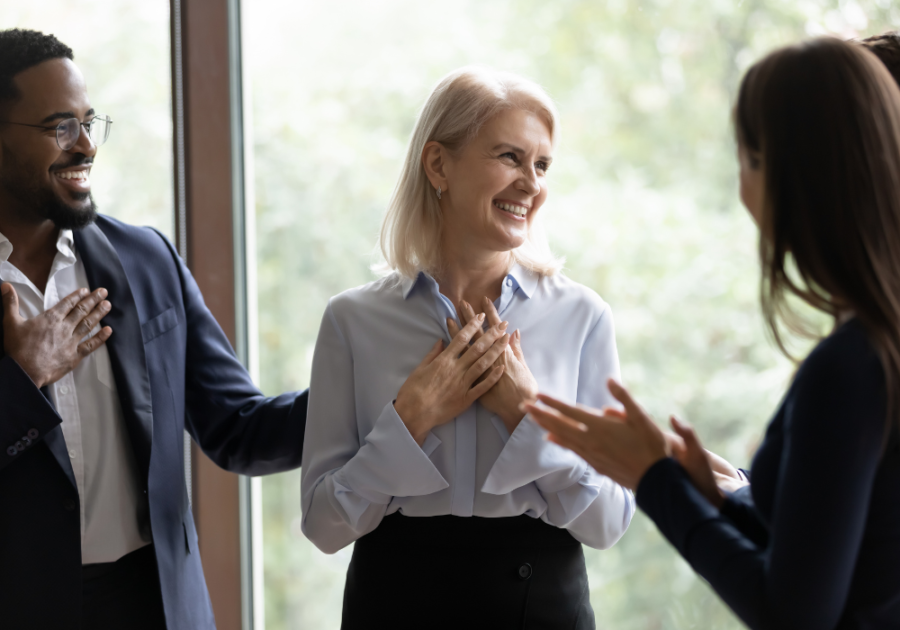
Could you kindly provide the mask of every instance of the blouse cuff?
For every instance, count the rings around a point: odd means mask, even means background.
[[[390,402],[386,405],[371,431],[365,438],[357,454],[335,473],[335,480],[342,488],[358,495],[372,503],[387,505],[393,497],[425,496],[450,487],[428,456],[441,442],[436,436],[430,433],[424,445],[428,452],[419,446],[413,438]]]
[[[588,466],[582,459],[570,451],[545,440],[546,433],[526,415],[509,438],[487,477],[482,489],[486,494],[503,495],[534,482],[540,491],[552,493],[559,492],[579,482]]]

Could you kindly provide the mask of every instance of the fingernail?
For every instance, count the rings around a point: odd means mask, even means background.
[[[107,301],[103,301],[101,304],[101,308],[105,311],[110,309],[111,307],[111,303]]]
[[[105,289],[101,289],[99,293],[99,295],[101,298],[102,299],[106,298],[108,295],[108,291]]]
[[[509,322],[508,321],[504,321],[499,324],[499,330],[504,331],[506,330],[509,324]]]
[[[476,316],[476,318],[479,322],[483,322],[485,318],[485,314],[483,313],[480,314]]]
[[[470,308],[470,305],[464,300],[462,300],[460,304],[461,304],[462,308]]]

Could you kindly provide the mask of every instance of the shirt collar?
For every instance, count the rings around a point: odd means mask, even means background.
[[[401,282],[402,292],[404,299],[408,299],[414,288],[422,282],[426,282],[431,281],[431,283],[436,284],[436,282],[426,271],[419,271],[413,279],[403,275]]]
[[[526,269],[517,263],[515,263],[507,275],[507,279],[513,280],[514,288],[519,288],[526,298],[531,298],[538,283],[539,277],[537,273]],[[401,281],[402,292],[404,299],[408,299],[414,288],[423,282],[427,283],[436,284],[436,282],[431,275],[424,271],[419,271],[414,278],[404,276]]]
[[[5,235],[0,232],[0,264],[7,262],[10,255],[11,255],[13,248],[12,244]]]
[[[66,263],[74,264],[76,260],[74,249],[74,238],[72,230],[65,229],[60,231],[56,245],[57,251],[63,256]],[[0,264],[7,262],[13,250],[13,245],[4,234],[0,231]]]
[[[539,275],[535,272],[526,269],[517,263],[515,263],[507,276],[508,279],[512,279],[514,283],[521,291],[526,298],[531,298],[537,286],[539,279]]]

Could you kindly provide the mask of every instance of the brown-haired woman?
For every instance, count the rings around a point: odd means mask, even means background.
[[[678,550],[750,628],[831,629],[900,628],[900,243],[900,91],[883,65],[862,47],[832,39],[820,39],[774,52],[751,68],[743,80],[735,113],[741,172],[741,198],[759,226],[763,313],[777,340],[780,325],[793,323],[785,298],[792,293],[835,319],[835,329],[802,362],[751,466],[753,504],[717,488],[709,462],[691,428],[672,419],[678,439],[670,441],[620,385],[610,381],[609,388],[625,409],[594,412],[542,396],[543,405],[527,407],[533,418],[550,431],[552,440],[573,449],[603,474],[636,491],[637,502]]]

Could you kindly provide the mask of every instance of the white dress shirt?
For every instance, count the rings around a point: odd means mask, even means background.
[[[134,455],[124,422],[107,348],[103,345],[79,363],[75,369],[47,388],[62,422],[61,427],[74,473],[80,500],[82,564],[110,562],[149,543],[140,534],[137,513],[140,491]],[[74,249],[73,236],[71,230],[60,230],[57,249],[46,287],[43,293],[20,271],[8,261],[13,249],[12,243],[0,232],[0,280],[11,283],[17,292],[21,317],[30,319],[53,307],[63,298],[80,288],[89,288],[83,264]],[[90,334],[96,334],[100,328],[98,324]]]
[[[331,554],[376,528],[384,516],[398,511],[407,516],[515,517],[524,514],[568,530],[578,540],[594,548],[608,548],[622,536],[635,510],[632,494],[605,476],[599,475],[574,453],[544,440],[544,431],[526,417],[510,436],[502,421],[477,402],[451,422],[433,429],[420,448],[397,414],[392,403],[402,385],[439,338],[450,341],[445,318],[457,316],[454,308],[430,275],[421,272],[415,280],[393,275],[332,297],[324,315],[314,354],[302,472],[302,532],[323,551]],[[516,265],[504,280],[497,307],[501,317],[510,322],[508,331],[521,330],[523,354],[542,392],[595,407],[616,404],[606,389],[606,378],[619,376],[612,312],[596,293],[560,275],[543,277]]]

